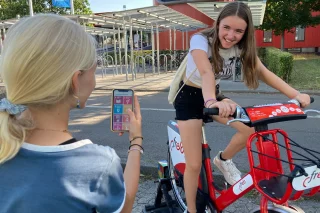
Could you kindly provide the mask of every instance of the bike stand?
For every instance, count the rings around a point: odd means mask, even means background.
[[[182,213],[181,208],[180,210],[179,206],[176,201],[172,199],[168,192],[172,189],[171,186],[170,180],[167,178],[162,178],[164,179],[159,179],[159,184],[157,189],[157,193],[154,204],[152,205],[146,205],[143,211],[143,213]],[[164,198],[164,202],[162,202],[162,198]]]

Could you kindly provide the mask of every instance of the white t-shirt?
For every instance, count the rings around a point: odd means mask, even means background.
[[[192,73],[196,67],[196,65],[191,54],[192,50],[198,49],[206,52],[210,61],[212,54],[211,50],[211,46],[209,44],[208,39],[204,36],[200,34],[197,34],[193,36],[192,37],[190,41],[190,47],[187,60],[186,77],[193,83],[201,87],[202,81],[202,79],[199,70],[197,69],[193,74]],[[216,83],[217,85],[220,81],[221,75],[231,75],[236,72],[234,71],[237,69],[241,69],[240,58],[241,51],[236,44],[234,47],[227,49],[219,49],[219,53],[220,55],[223,59],[223,69],[220,73],[215,75],[216,79]],[[190,78],[191,73],[192,75],[191,77]]]

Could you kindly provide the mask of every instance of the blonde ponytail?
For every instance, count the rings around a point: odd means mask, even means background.
[[[0,164],[1,164],[9,160],[15,156],[18,152],[21,146],[22,142],[24,142],[26,135],[27,129],[31,128],[31,123],[23,119],[17,119],[15,115],[10,115],[9,113],[5,112],[0,112]]]

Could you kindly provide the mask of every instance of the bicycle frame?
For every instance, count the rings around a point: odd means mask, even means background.
[[[248,138],[247,145],[248,158],[250,163],[251,171],[235,184],[227,189],[220,189],[215,186],[213,177],[211,164],[210,149],[206,139],[204,127],[202,127],[203,140],[202,145],[202,154],[204,171],[202,168],[200,175],[198,188],[203,192],[209,195],[211,201],[214,205],[217,211],[220,212],[240,198],[255,188],[263,195],[260,202],[260,213],[268,213],[268,202],[270,201],[285,207],[288,207],[287,200],[295,200],[301,197],[304,193],[304,191],[294,191],[293,187],[291,183],[286,182],[287,186],[285,192],[280,199],[265,196],[263,190],[258,187],[260,181],[271,178],[284,173],[280,160],[280,151],[278,147],[278,141],[277,132],[284,136],[284,141],[287,148],[287,153],[290,172],[294,170],[293,162],[287,133],[285,131],[278,129],[268,130],[267,125],[255,127],[256,131]],[[168,127],[169,141],[169,149],[173,166],[182,174],[184,174],[185,162],[183,148],[177,124],[173,121],[169,121]],[[263,155],[259,154],[259,164],[256,168],[252,152],[252,145],[254,141],[256,146]],[[309,191],[307,195],[311,196],[319,191],[320,186],[316,186]],[[271,136],[273,142],[272,144],[265,138]],[[310,173],[308,177],[310,179],[315,175]],[[220,194],[217,198],[216,191]]]

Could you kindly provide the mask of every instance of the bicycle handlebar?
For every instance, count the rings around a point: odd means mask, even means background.
[[[233,122],[238,121],[245,123],[249,123],[251,122],[244,109],[243,107],[237,106],[235,112],[229,116],[235,118],[229,121],[228,121],[227,125],[228,125]],[[219,115],[219,109],[217,108],[204,108],[203,111],[204,115]],[[300,108],[300,104],[298,100],[294,99],[287,101],[293,103],[299,106]],[[312,97],[310,97],[310,103],[312,103],[314,102],[314,98]]]

